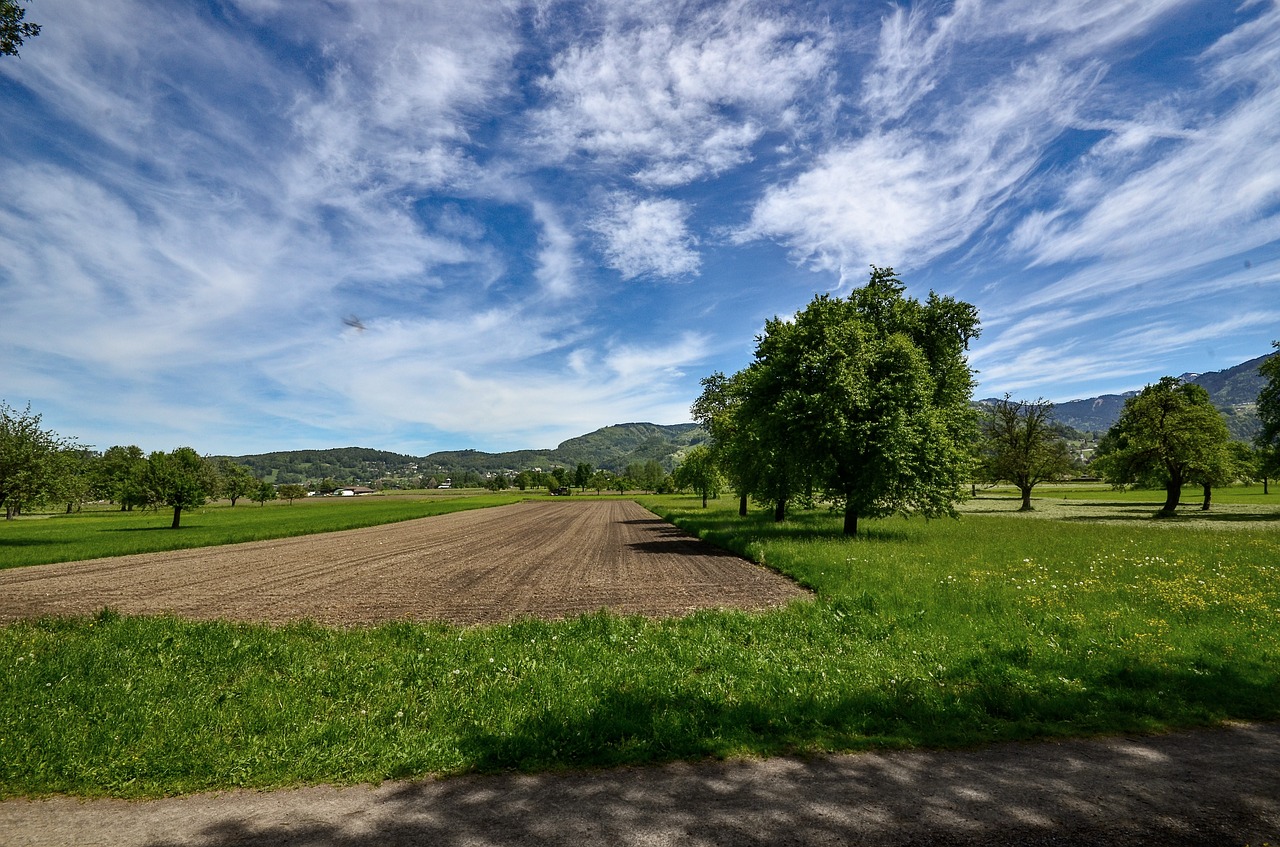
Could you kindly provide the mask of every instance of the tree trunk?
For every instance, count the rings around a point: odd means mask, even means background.
[[[1166,501],[1162,508],[1156,513],[1156,517],[1173,517],[1176,513],[1176,509],[1179,503],[1182,485],[1182,479],[1180,473],[1171,475],[1166,487]]]
[[[1031,498],[1033,486],[1027,485],[1020,485],[1022,503],[1019,511],[1026,512],[1034,510],[1031,502]]]
[[[785,498],[778,500],[775,505],[774,516],[774,522],[781,522],[785,520],[786,506],[787,502]]]
[[[1201,509],[1202,511],[1206,511],[1210,510],[1211,502],[1211,497],[1212,487],[1208,484],[1203,484],[1203,503]]]
[[[859,513],[856,507],[845,505],[843,533],[846,536],[853,537],[857,535]]]
[[[739,516],[746,517],[748,513],[748,496],[745,492],[739,495]]]
[[[706,488],[702,492],[702,508],[707,508],[708,504],[708,494]]]
[[[1268,479],[1265,475],[1263,478],[1263,483],[1264,489],[1263,494],[1266,495],[1269,493],[1268,488]]]
[[[180,526],[180,516],[182,508],[181,506],[175,506],[174,511],[173,520],[171,526],[172,529],[178,529]]]

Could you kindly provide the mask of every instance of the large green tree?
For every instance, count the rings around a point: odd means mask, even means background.
[[[762,454],[768,457],[753,490],[771,502],[813,490],[844,513],[844,534],[856,536],[859,518],[895,514],[952,515],[971,465],[970,452],[976,420],[969,405],[974,381],[965,354],[980,328],[975,307],[967,303],[931,293],[925,304],[904,295],[905,287],[892,268],[873,267],[868,284],[841,300],[821,294],[791,320],[772,319],[758,342],[742,410],[745,425],[756,431]]]
[[[19,55],[19,49],[26,39],[37,36],[41,29],[40,25],[25,20],[26,9],[12,0],[0,0],[0,55]]]
[[[1043,399],[1032,401],[1014,401],[1007,393],[1003,399],[995,401],[983,411],[979,452],[979,474],[989,482],[1007,482],[1018,487],[1021,495],[1021,511],[1032,511],[1031,497],[1034,486],[1041,482],[1057,478],[1072,470],[1072,458],[1065,439],[1054,425],[1052,417],[1053,404]]]
[[[1229,462],[1227,447],[1230,435],[1222,416],[1203,387],[1172,377],[1164,377],[1127,400],[1117,421],[1100,441],[1094,464],[1095,469],[1114,485],[1161,485],[1166,490],[1166,500],[1156,516],[1169,517],[1176,513],[1183,486],[1189,483],[1217,480],[1223,467]]]
[[[29,404],[21,411],[0,400],[0,505],[4,506],[6,519],[11,520],[21,509],[47,500],[56,492],[64,466],[61,453],[76,446],[55,432],[42,426],[42,415],[32,412]]]
[[[171,528],[179,529],[182,510],[203,506],[217,489],[216,472],[205,459],[190,447],[180,447],[169,453],[157,451],[149,455],[142,482],[150,504],[174,508]]]

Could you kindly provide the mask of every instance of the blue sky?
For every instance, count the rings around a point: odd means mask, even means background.
[[[745,367],[765,320],[865,282],[870,264],[894,266],[917,298],[935,290],[976,304],[984,327],[971,352],[981,395],[1066,400],[1137,388],[1166,374],[1219,369],[1265,353],[1280,334],[1280,8],[1274,0],[958,0],[952,3],[471,0],[459,2],[33,0],[27,15],[44,29],[0,70],[0,399],[44,413],[45,424],[88,443],[233,454],[354,444],[420,455],[439,449],[546,447],[601,426],[628,421],[685,422],[703,375]]]

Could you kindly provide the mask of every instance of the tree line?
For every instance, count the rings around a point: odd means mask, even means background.
[[[780,522],[794,503],[808,508],[820,503],[844,513],[844,534],[857,535],[859,518],[893,515],[953,516],[965,482],[1011,483],[1021,491],[1021,509],[1030,510],[1034,485],[1084,471],[1082,459],[1070,452],[1065,429],[1052,422],[1053,403],[1005,398],[977,409],[972,402],[973,373],[964,354],[980,330],[976,307],[932,292],[924,303],[909,297],[893,268],[872,267],[868,283],[842,299],[820,294],[792,319],[772,318],[758,337],[752,363],[730,377],[718,372],[705,378],[691,414],[711,435],[710,444],[689,450],[674,474],[675,482],[708,498],[730,488],[739,498],[739,514],[746,515],[749,499],[771,508]],[[1088,470],[1114,485],[1164,488],[1167,497],[1157,516],[1173,515],[1185,485],[1202,486],[1204,510],[1210,506],[1213,488],[1237,481],[1267,480],[1280,472],[1280,356],[1272,356],[1260,369],[1266,382],[1257,404],[1263,428],[1254,445],[1232,440],[1223,416],[1203,387],[1168,376],[1128,399],[1117,422],[1102,438]]]
[[[296,484],[277,486],[255,477],[249,469],[228,459],[203,457],[189,446],[146,454],[137,445],[114,446],[100,453],[43,427],[41,415],[32,412],[29,405],[20,411],[0,400],[0,502],[9,521],[22,511],[54,503],[65,504],[68,513],[87,502],[108,501],[128,512],[136,508],[173,508],[172,528],[180,528],[181,512],[204,505],[213,498],[227,498],[233,507],[243,497],[262,504],[280,498],[291,501],[307,495],[307,488]]]

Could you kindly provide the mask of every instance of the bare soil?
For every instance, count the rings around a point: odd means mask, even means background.
[[[625,614],[672,616],[707,608],[768,609],[809,594],[774,572],[707,544],[675,528],[631,501],[528,502],[348,531],[277,540],[39,566],[0,571],[0,621],[55,615],[92,614],[108,606],[123,614],[169,614],[186,618],[282,623],[306,618],[327,625],[370,625],[393,620],[439,621],[465,625],[501,623],[524,615],[555,619],[603,609]]]

